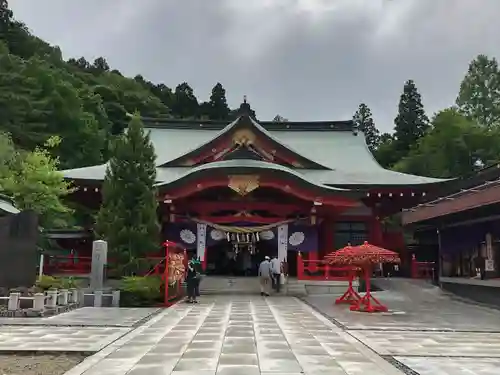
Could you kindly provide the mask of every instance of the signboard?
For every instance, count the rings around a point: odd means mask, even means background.
[[[494,271],[495,269],[494,260],[492,259],[486,259],[485,262],[485,271]]]

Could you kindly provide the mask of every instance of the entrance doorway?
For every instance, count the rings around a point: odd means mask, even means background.
[[[275,247],[264,242],[259,242],[252,244],[239,244],[231,243],[227,241],[221,241],[216,245],[212,246],[207,249],[207,267],[206,271],[207,275],[230,276],[257,276],[259,266],[266,256],[272,257],[277,250]]]
[[[287,260],[288,275],[292,277],[297,277],[297,255],[298,257],[297,251],[292,250],[288,250],[287,253],[287,257],[286,262]]]

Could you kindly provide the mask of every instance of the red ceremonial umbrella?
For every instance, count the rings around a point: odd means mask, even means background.
[[[345,293],[339,298],[335,299],[335,304],[353,304],[362,298],[358,293],[353,287],[353,282],[356,276],[359,267],[352,267],[352,269],[349,273],[348,278],[349,276],[348,283],[349,281],[348,287]],[[336,258],[336,253],[343,251],[348,251],[353,247],[349,244],[343,248],[332,252],[328,254],[324,257],[324,260],[329,263],[333,263],[331,260]]]
[[[387,307],[381,304],[376,298],[371,295],[370,284],[371,270],[373,264],[382,263],[400,263],[400,259],[398,254],[392,251],[365,242],[364,244],[357,246],[348,246],[330,255],[329,260],[330,264],[338,264],[358,266],[364,269],[366,285],[366,294],[353,305],[349,308],[353,311],[364,311],[368,312],[387,311]]]
[[[165,249],[165,269],[163,277],[165,281],[165,288],[164,303],[166,307],[170,305],[169,299],[170,301],[169,294],[169,271],[171,259],[172,255],[170,251],[172,249],[183,250],[184,254],[183,255],[184,271],[186,268],[186,258],[187,260],[186,250],[181,247],[178,243],[171,241],[167,240],[162,244]],[[180,294],[180,282],[181,276],[177,275],[178,280],[177,281],[177,293]]]

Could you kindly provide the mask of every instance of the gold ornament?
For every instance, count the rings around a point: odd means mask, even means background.
[[[233,143],[237,145],[243,145],[247,146],[253,144],[255,141],[256,137],[254,133],[251,130],[247,129],[242,129],[235,132],[232,138]]]
[[[228,187],[230,188],[243,197],[259,187],[259,175],[233,175],[229,177]]]

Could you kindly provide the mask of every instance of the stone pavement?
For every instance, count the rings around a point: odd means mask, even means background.
[[[291,297],[279,297],[263,298],[259,296],[208,296],[202,298],[199,305],[178,304],[166,310],[70,370],[66,375],[213,375],[217,374],[226,375],[300,375],[356,375],[360,374],[381,375],[395,375],[403,373],[301,301]]]
[[[59,351],[68,352],[94,352],[98,351],[125,334],[130,331],[130,328],[98,327],[59,327],[37,326],[0,326],[0,351],[5,352],[15,352],[30,351],[55,352]]]
[[[0,352],[37,351],[63,352],[73,351],[94,353],[64,375],[229,375],[233,374],[244,375],[327,375],[402,375],[496,375],[500,374],[500,311],[457,301],[435,288],[410,285],[406,288],[400,289],[377,292],[379,298],[395,310],[382,314],[363,314],[349,311],[347,306],[334,306],[334,296],[311,296],[306,298],[307,304],[295,298],[275,296],[267,298],[249,295],[203,296],[197,305],[180,303],[168,309],[86,308],[48,318],[0,319]]]
[[[48,317],[18,318],[0,318],[0,326],[5,325],[40,326],[94,326],[117,327],[134,327],[161,309],[155,308],[104,308],[84,307],[70,312]]]
[[[398,279],[390,280],[398,285],[392,290],[390,289],[382,292],[376,292],[377,298],[388,305],[391,311],[383,314],[368,314],[352,312],[345,306],[334,305],[332,296],[309,296],[305,300],[322,313],[354,339],[370,348],[380,355],[401,367],[409,374],[431,375],[496,375],[500,374],[500,311],[460,301],[434,287]]]
[[[98,308],[88,307],[50,317],[38,318],[0,318],[0,352],[82,352],[91,353],[99,351],[129,332],[161,309],[149,308]]]

